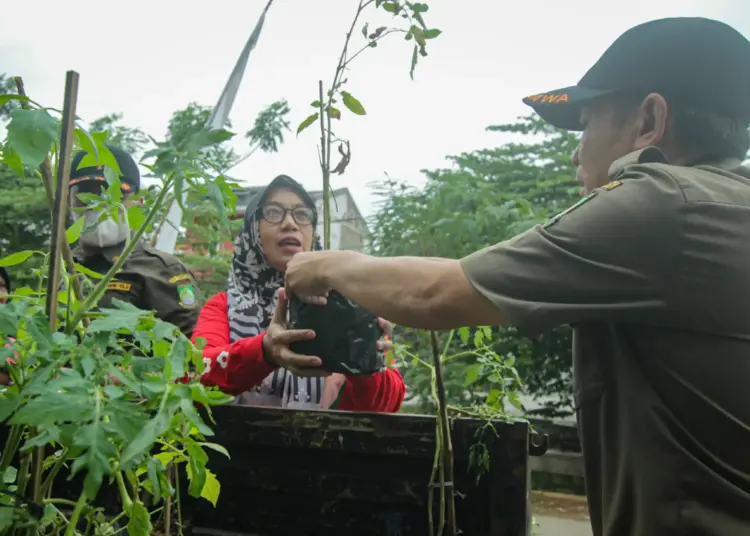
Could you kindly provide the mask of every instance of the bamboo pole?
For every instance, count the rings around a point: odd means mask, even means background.
[[[56,189],[52,214],[52,235],[50,252],[46,304],[46,311],[50,324],[50,329],[54,332],[57,328],[58,293],[60,282],[62,249],[63,243],[67,244],[65,233],[67,220],[71,154],[74,134],[79,75],[74,71],[67,71],[66,80],[57,171]]]
[[[60,246],[66,266],[66,270],[70,277],[72,283],[73,291],[77,301],[83,302],[83,293],[80,280],[77,276],[74,257],[67,240],[63,240]],[[54,209],[54,201],[55,197],[53,192],[54,186],[51,164],[48,156],[40,165],[39,169],[45,189],[47,200],[52,213]],[[22,77],[16,77],[14,78],[17,89],[19,95],[26,96],[25,87]],[[89,318],[83,318],[84,326],[88,326],[89,322]],[[23,107],[28,107],[27,103],[22,103]]]
[[[440,479],[443,487],[441,497],[445,497],[446,501],[445,508],[445,525],[441,522],[441,526],[445,527],[445,536],[456,536],[457,532],[455,510],[453,447],[451,438],[446,399],[442,362],[437,334],[435,331],[430,331],[431,342],[438,406],[438,413],[437,417],[441,434],[440,441],[444,479]]]

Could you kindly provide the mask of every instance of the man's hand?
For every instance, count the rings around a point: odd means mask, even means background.
[[[312,304],[325,305],[326,297],[331,289],[326,271],[333,265],[331,261],[344,252],[336,251],[321,251],[317,252],[301,252],[296,254],[288,264],[285,275],[285,288],[289,295],[293,294],[303,301]]]
[[[320,357],[301,355],[293,352],[289,349],[289,344],[296,341],[309,340],[315,338],[315,332],[311,330],[288,330],[286,323],[287,300],[285,290],[280,288],[277,303],[273,318],[267,330],[263,340],[263,351],[265,360],[274,366],[282,367],[299,376],[329,376],[330,373],[319,368],[322,364]]]

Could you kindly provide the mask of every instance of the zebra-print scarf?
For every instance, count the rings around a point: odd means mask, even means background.
[[[283,175],[276,178],[262,191],[255,195],[246,208],[243,228],[235,240],[232,264],[228,279],[228,313],[231,343],[240,339],[258,335],[268,327],[273,316],[276,303],[276,291],[284,285],[284,275],[268,264],[262,249],[258,226],[259,208],[271,192],[280,188],[288,188],[296,192],[308,206],[315,209],[315,205],[308,193],[293,179]],[[324,378],[299,377],[280,367],[251,390],[236,399],[235,404],[299,408],[319,408],[323,392]],[[313,241],[313,250],[323,249],[316,235]]]

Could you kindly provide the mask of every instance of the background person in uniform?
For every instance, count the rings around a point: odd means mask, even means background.
[[[750,41],[725,24],[700,18],[673,18],[644,23],[622,34],[575,86],[524,99],[551,125],[584,132],[573,160],[586,197],[559,216],[516,237],[461,259],[375,258],[352,252],[301,252],[288,264],[286,289],[314,303],[333,288],[375,314],[416,328],[446,329],[464,325],[513,324],[526,333],[537,333],[565,324],[574,326],[574,394],[585,465],[585,477],[593,530],[596,536],[735,536],[750,534],[750,172],[739,165],[748,152],[750,115]]]
[[[99,303],[99,307],[113,307],[112,302],[114,298],[130,303],[141,309],[155,311],[157,317],[177,326],[187,337],[191,336],[200,311],[196,283],[186,267],[173,255],[147,247],[143,242],[139,242],[115,278],[109,285],[107,292]],[[86,218],[78,246],[73,252],[77,262],[102,275],[109,270],[122,252],[131,233],[125,217],[116,221],[110,217],[100,222],[101,211],[90,210],[82,212],[71,209],[85,207],[86,203],[79,199],[78,195],[83,193],[100,194],[107,184],[101,167],[78,167],[86,153],[78,152],[71,163],[70,206],[73,219]],[[140,173],[132,157],[119,148],[107,145],[117,160],[121,173],[120,180],[125,208],[131,204],[140,187]]]

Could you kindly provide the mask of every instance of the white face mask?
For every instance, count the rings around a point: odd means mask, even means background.
[[[103,211],[87,211],[82,213],[78,212],[73,214],[73,219],[78,220],[85,215],[84,229],[90,229],[81,233],[80,240],[82,244],[86,246],[103,248],[113,246],[121,243],[125,241],[130,230],[125,218],[121,216],[119,222],[114,221],[109,215],[104,221],[98,222]]]

